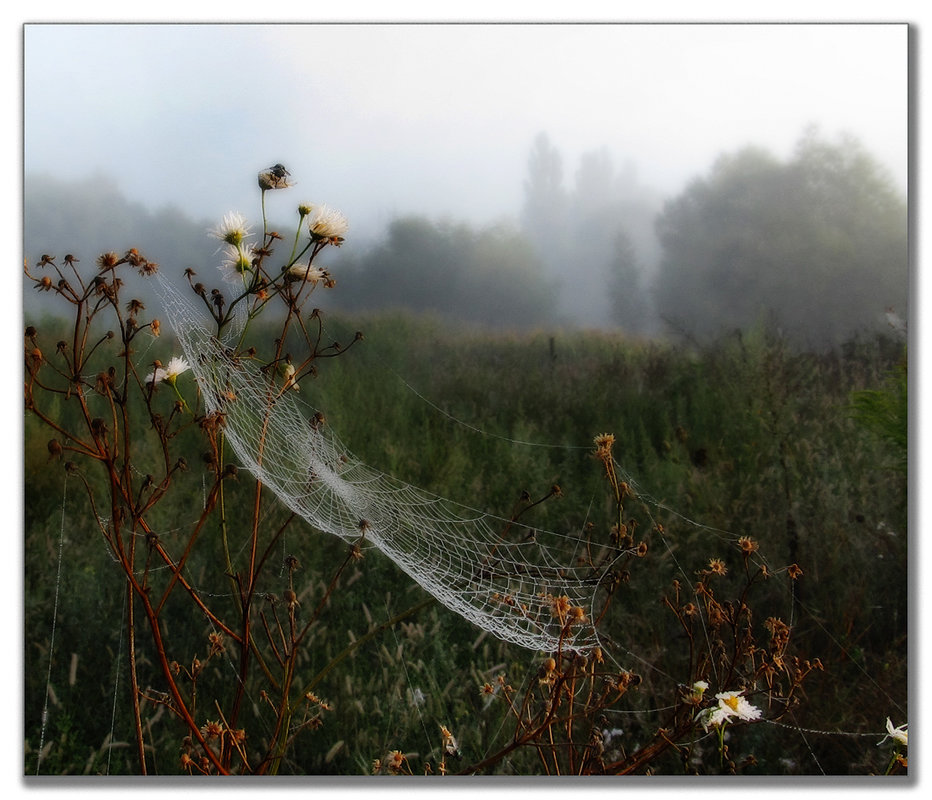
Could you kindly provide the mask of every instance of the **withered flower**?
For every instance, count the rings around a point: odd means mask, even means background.
[[[749,555],[757,550],[758,550],[759,544],[747,536],[739,537],[738,544],[744,554]]]
[[[96,263],[102,272],[111,269],[117,266],[120,260],[118,255],[113,252],[107,252],[100,255],[97,259]]]
[[[278,163],[271,167],[258,173],[257,179],[259,187],[262,191],[273,190],[288,188],[294,184],[287,179],[290,174],[282,164]]]
[[[723,576],[727,574],[727,567],[721,559],[715,558],[710,559],[708,569],[711,573]]]

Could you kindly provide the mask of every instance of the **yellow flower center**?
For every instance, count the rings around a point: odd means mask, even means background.
[[[723,698],[725,703],[730,707],[736,712],[738,711],[739,700],[738,696],[730,696],[732,697]]]

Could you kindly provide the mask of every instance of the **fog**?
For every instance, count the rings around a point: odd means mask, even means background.
[[[195,216],[218,217],[230,209],[253,210],[255,170],[282,161],[298,180],[302,200],[339,205],[361,233],[410,211],[482,222],[519,212],[528,153],[536,135],[544,131],[564,155],[570,178],[582,153],[606,146],[617,164],[634,163],[641,181],[664,194],[678,192],[689,178],[708,168],[718,153],[753,143],[785,156],[807,125],[856,135],[905,185],[907,170],[907,29],[905,25],[503,25],[42,25],[26,25],[24,71],[24,169],[72,179],[106,171],[131,200],[156,208],[170,203]]]
[[[501,251],[481,256],[506,261],[515,276],[534,268],[530,256],[523,262],[515,230],[532,239],[544,274],[561,291],[556,317],[601,326],[632,312],[611,308],[605,273],[609,261],[625,273],[616,280],[616,294],[633,285],[645,298],[662,253],[654,231],[657,213],[728,155],[752,146],[787,164],[812,126],[829,142],[851,134],[886,171],[904,195],[907,183],[907,26],[896,24],[580,24],[26,25],[24,60],[24,147],[27,258],[43,231],[50,231],[51,200],[30,206],[30,189],[59,181],[116,188],[114,202],[200,221],[217,220],[229,210],[258,215],[257,171],[280,161],[288,167],[297,186],[268,196],[270,217],[287,220],[299,203],[324,203],[341,209],[349,219],[347,283],[362,292],[382,262],[405,260],[393,248],[415,229],[442,248],[453,236],[476,259],[470,238],[495,225]],[[652,334],[659,323],[645,314],[646,298],[632,331]],[[554,165],[560,183],[549,198],[541,159]]]

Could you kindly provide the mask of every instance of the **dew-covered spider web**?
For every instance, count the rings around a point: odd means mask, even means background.
[[[532,650],[554,651],[560,648],[583,651],[599,644],[595,626],[597,596],[610,567],[606,554],[578,535],[546,531],[471,509],[427,492],[369,468],[348,452],[328,426],[315,422],[315,412],[298,393],[273,382],[255,359],[233,357],[232,344],[241,331],[242,319],[221,340],[209,330],[174,286],[159,280],[165,308],[202,393],[207,413],[223,413],[225,437],[243,466],[276,495],[282,503],[316,529],[339,537],[348,543],[375,547],[446,607],[496,637]]]

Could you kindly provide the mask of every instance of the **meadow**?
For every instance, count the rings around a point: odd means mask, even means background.
[[[536,527],[610,535],[617,505],[592,441],[601,434],[614,434],[614,456],[641,523],[632,541],[645,545],[626,571],[605,621],[608,658],[630,684],[595,714],[564,717],[598,753],[598,763],[635,773],[866,774],[902,770],[883,739],[887,716],[900,726],[907,714],[907,478],[904,443],[889,431],[905,425],[905,415],[879,422],[857,398],[895,395],[895,371],[905,358],[905,344],[892,334],[860,337],[830,351],[802,352],[763,327],[703,344],[639,340],[604,331],[489,332],[401,313],[349,317],[323,314],[323,340],[343,343],[341,358],[318,359],[316,377],[301,380],[301,398],[317,407],[348,448],[367,465],[432,493],[508,519],[522,500],[548,498],[526,512]],[[311,693],[277,769],[280,774],[351,774],[436,771],[524,775],[587,770],[594,758],[557,755],[561,740],[516,736],[516,698],[550,690],[547,655],[498,640],[439,605],[377,550],[348,561],[344,541],[290,520],[287,510],[272,500],[262,507],[264,529],[288,528],[269,551],[270,565],[256,596],[294,592],[297,615],[318,614],[294,661],[294,682]],[[138,774],[126,656],[127,585],[103,539],[87,494],[48,445],[52,433],[28,411],[25,416],[25,773]],[[767,691],[756,693],[764,721],[693,734],[661,748],[657,731],[669,730],[673,701],[726,643],[684,629],[687,600],[703,605],[694,589],[713,583],[735,630],[766,642],[747,651],[751,664],[775,657],[772,619],[782,620],[799,664],[816,662],[776,720],[769,723]],[[236,661],[229,650],[206,653],[210,627],[174,599],[161,610],[163,642],[180,674],[191,676],[191,705],[210,719],[230,692]],[[197,749],[163,694],[158,652],[139,634],[135,658],[148,772],[163,774],[192,771],[180,755]],[[171,503],[153,510],[153,523],[163,543],[198,514],[213,479],[201,429],[192,424],[178,430],[188,467],[174,477]],[[207,527],[185,565],[185,576],[211,604],[233,606],[219,533]],[[248,747],[277,737],[266,712],[275,692],[249,687],[242,712]],[[230,483],[224,511],[231,533],[246,525],[255,482],[244,469]],[[50,317],[35,323],[43,352],[52,353],[66,323]],[[167,336],[150,344],[145,358],[167,361],[173,351]],[[753,541],[753,561],[769,567],[762,580],[750,574],[741,541]],[[161,457],[139,425],[139,463]],[[47,412],[63,421],[71,411],[59,396]],[[91,464],[82,473],[96,486],[105,479]]]

